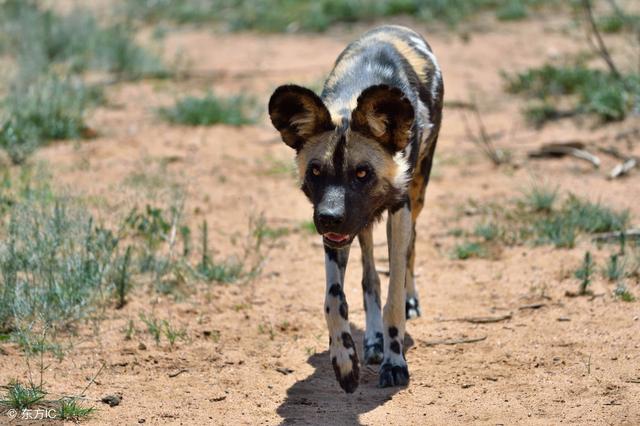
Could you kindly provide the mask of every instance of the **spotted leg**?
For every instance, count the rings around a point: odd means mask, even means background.
[[[327,289],[325,301],[325,312],[330,338],[330,357],[336,377],[341,387],[348,393],[354,392],[359,383],[359,363],[348,320],[348,307],[343,288],[345,271],[349,254],[349,247],[341,249],[334,249],[325,246],[325,264]]]
[[[380,295],[380,281],[375,266],[373,254],[373,234],[372,236],[373,225],[368,225],[358,236],[362,254],[363,277],[362,282],[364,305],[366,316],[366,326],[364,338],[364,362],[367,364],[379,364],[383,358],[383,330]]]
[[[407,385],[409,381],[409,373],[403,351],[406,318],[405,309],[405,285],[407,266],[407,258],[412,232],[411,210],[409,202],[405,202],[398,208],[389,211],[389,216],[387,224],[387,233],[390,268],[390,278],[388,294],[383,314],[384,348],[384,356],[379,375],[379,387]]]

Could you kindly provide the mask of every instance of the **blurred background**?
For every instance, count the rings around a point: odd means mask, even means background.
[[[54,409],[57,417],[90,424],[240,423],[395,424],[394,416],[408,424],[557,422],[634,424],[640,421],[640,363],[637,338],[640,288],[640,182],[640,2],[632,0],[95,0],[0,0],[0,385],[0,420],[44,407]],[[281,143],[265,112],[269,96],[279,84],[297,83],[318,92],[340,51],[364,31],[387,22],[410,26],[427,38],[440,62],[445,82],[444,120],[424,211],[419,219],[416,267],[423,317],[409,324],[411,383],[408,389],[376,389],[377,369],[364,367],[356,399],[346,399],[334,382],[323,315],[324,275],[322,247],[313,225],[311,207],[298,187],[293,151]],[[360,289],[359,247],[352,247],[346,293],[360,348],[364,318]],[[388,270],[384,225],[375,230],[376,258],[383,283]]]

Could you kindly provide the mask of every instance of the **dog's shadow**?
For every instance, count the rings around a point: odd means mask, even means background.
[[[335,377],[328,350],[310,356],[307,361],[315,370],[311,375],[297,382],[287,390],[287,397],[276,411],[283,419],[282,424],[341,425],[360,425],[359,415],[370,411],[390,400],[394,394],[404,388],[400,387],[378,388],[378,365],[366,366],[362,365],[362,349],[363,331],[352,324],[351,328],[361,362],[359,388],[352,394],[346,394],[340,387]],[[406,333],[405,338],[405,345],[407,349],[413,345],[413,339]]]

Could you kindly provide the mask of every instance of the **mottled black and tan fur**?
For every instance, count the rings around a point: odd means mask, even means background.
[[[320,96],[300,86],[287,85],[277,88],[269,102],[269,116],[285,143],[295,149],[302,189],[314,206],[314,222],[323,239],[325,250],[326,286],[325,311],[329,331],[331,361],[341,388],[351,393],[358,387],[359,363],[348,320],[348,306],[343,289],[350,244],[357,235],[362,251],[364,304],[366,312],[366,326],[364,342],[364,359],[366,363],[381,363],[379,386],[407,385],[409,376],[404,350],[405,320],[421,314],[414,285],[415,223],[422,208],[441,121],[443,90],[441,71],[428,43],[414,30],[398,26],[382,26],[366,33],[347,47],[338,58]],[[390,267],[390,284],[384,312],[381,312],[380,281],[374,265],[372,227],[386,210],[388,214],[387,231]]]

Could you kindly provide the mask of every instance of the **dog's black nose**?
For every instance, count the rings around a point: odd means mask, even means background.
[[[318,212],[318,219],[323,229],[332,229],[340,225],[344,222],[345,218],[344,209],[335,208],[333,209],[326,209]]]

